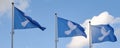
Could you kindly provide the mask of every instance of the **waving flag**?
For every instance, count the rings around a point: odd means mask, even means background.
[[[14,8],[14,29],[22,29],[35,28],[40,28],[41,30],[45,30],[46,28],[45,27],[41,27],[39,23],[34,20],[30,17],[25,15],[22,11],[15,7]]]
[[[99,43],[107,41],[113,42],[117,41],[117,39],[115,35],[114,34],[114,29],[109,25],[99,25],[93,26],[92,24],[91,29],[92,34],[91,32],[92,38],[92,43]]]
[[[69,37],[78,36],[82,36],[87,37],[84,31],[84,28],[80,26],[80,25],[69,20],[67,20],[59,17],[57,18],[58,20],[58,37]]]

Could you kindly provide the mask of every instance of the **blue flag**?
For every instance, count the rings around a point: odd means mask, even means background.
[[[84,31],[85,31],[83,27],[82,27],[78,24],[68,20],[58,17],[57,19],[58,21],[58,37],[69,37],[78,36],[82,36],[87,37]]]
[[[114,29],[109,25],[97,25],[93,26],[92,24],[91,28],[92,42],[93,43],[99,43],[107,41],[113,42],[117,41],[117,39],[115,35],[114,34]]]
[[[14,29],[22,29],[35,28],[40,28],[41,30],[45,30],[47,28],[40,26],[40,24],[34,20],[30,17],[25,15],[22,11],[15,7],[14,8]]]

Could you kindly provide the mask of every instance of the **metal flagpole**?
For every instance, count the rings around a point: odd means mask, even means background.
[[[12,2],[12,26],[11,37],[11,48],[13,48],[13,41],[14,29],[14,2]]]
[[[58,31],[57,20],[57,13],[55,13],[55,48],[57,48],[58,36]]]
[[[89,48],[92,48],[92,41],[91,30],[91,21],[89,21]]]

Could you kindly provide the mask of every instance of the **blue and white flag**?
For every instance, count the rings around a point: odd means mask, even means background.
[[[41,30],[45,30],[46,28],[45,27],[41,27],[39,23],[34,20],[30,17],[25,15],[22,11],[15,7],[14,8],[14,29],[22,29],[35,28],[40,28]]]
[[[83,27],[82,27],[78,24],[68,20],[58,17],[57,18],[58,23],[57,21],[58,25],[58,37],[69,37],[78,36],[82,36],[87,37],[84,31],[85,31]]]
[[[114,34],[114,29],[109,25],[93,25],[95,26],[91,25],[91,31],[92,39],[92,43],[99,43],[107,41],[113,42],[117,41],[117,39],[115,35]]]

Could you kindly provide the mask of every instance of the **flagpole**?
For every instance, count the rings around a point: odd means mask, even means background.
[[[11,48],[13,48],[13,41],[14,29],[14,2],[12,2],[12,26],[11,37]]]
[[[57,20],[57,13],[55,13],[55,48],[57,48],[58,36],[58,31]]]
[[[91,21],[89,21],[89,48],[92,48],[92,37],[91,34],[92,36],[91,31]]]

